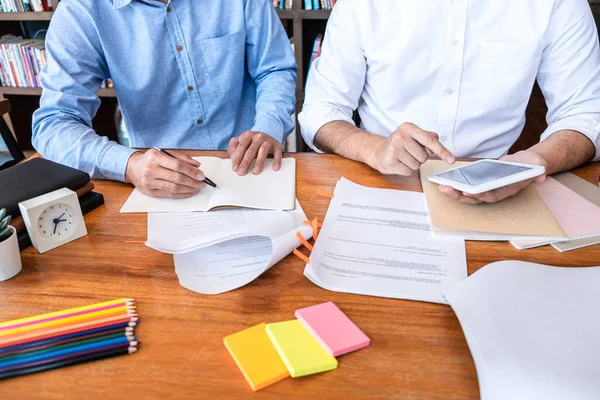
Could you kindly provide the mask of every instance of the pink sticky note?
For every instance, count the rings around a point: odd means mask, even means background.
[[[296,317],[328,352],[330,354],[335,357],[370,345],[370,340],[332,301],[321,304],[301,309],[295,312]]]

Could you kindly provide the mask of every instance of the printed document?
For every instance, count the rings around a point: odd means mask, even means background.
[[[429,223],[425,198],[422,193],[370,188],[358,185],[342,177],[337,185],[324,222],[304,273],[314,283],[328,290],[368,295],[445,303],[442,295],[451,287],[467,277],[467,270],[464,240],[455,238],[437,238],[432,235]]]
[[[242,209],[236,210],[219,210],[208,213],[148,213],[148,235],[147,246],[166,253],[174,254],[175,269],[181,285],[193,291],[204,294],[217,294],[236,289],[253,281],[299,246],[300,242],[296,235],[299,231],[306,240],[312,235],[312,227],[302,224],[307,217],[297,201],[293,211],[267,211]]]

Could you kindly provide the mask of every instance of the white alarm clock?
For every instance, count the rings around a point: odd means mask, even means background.
[[[37,250],[42,253],[87,235],[87,231],[78,198],[76,193],[66,188],[63,188],[19,203],[19,207],[32,243]]]

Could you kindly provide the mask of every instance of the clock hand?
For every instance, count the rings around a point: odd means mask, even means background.
[[[62,219],[58,219],[57,222],[65,222],[68,220]]]
[[[57,227],[58,225],[58,221],[57,223],[56,219],[52,222],[54,222],[54,229],[53,234],[57,233],[56,232]]]
[[[55,220],[59,220],[64,216],[66,212],[63,212],[63,214],[60,214],[62,215],[56,218],[55,219]]]

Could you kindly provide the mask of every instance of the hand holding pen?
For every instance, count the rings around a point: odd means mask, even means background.
[[[204,173],[199,169],[200,163],[192,158],[185,155],[174,156],[158,149],[151,149],[145,152],[136,152],[131,155],[126,166],[125,179],[143,193],[152,197],[175,198],[187,198],[192,197],[207,186]]]
[[[211,180],[208,177],[204,176],[203,182],[212,187],[218,189],[218,186]],[[153,148],[160,152],[161,152],[173,158],[177,158],[175,156],[163,149],[156,147]],[[198,167],[200,164],[201,163],[198,163]]]

